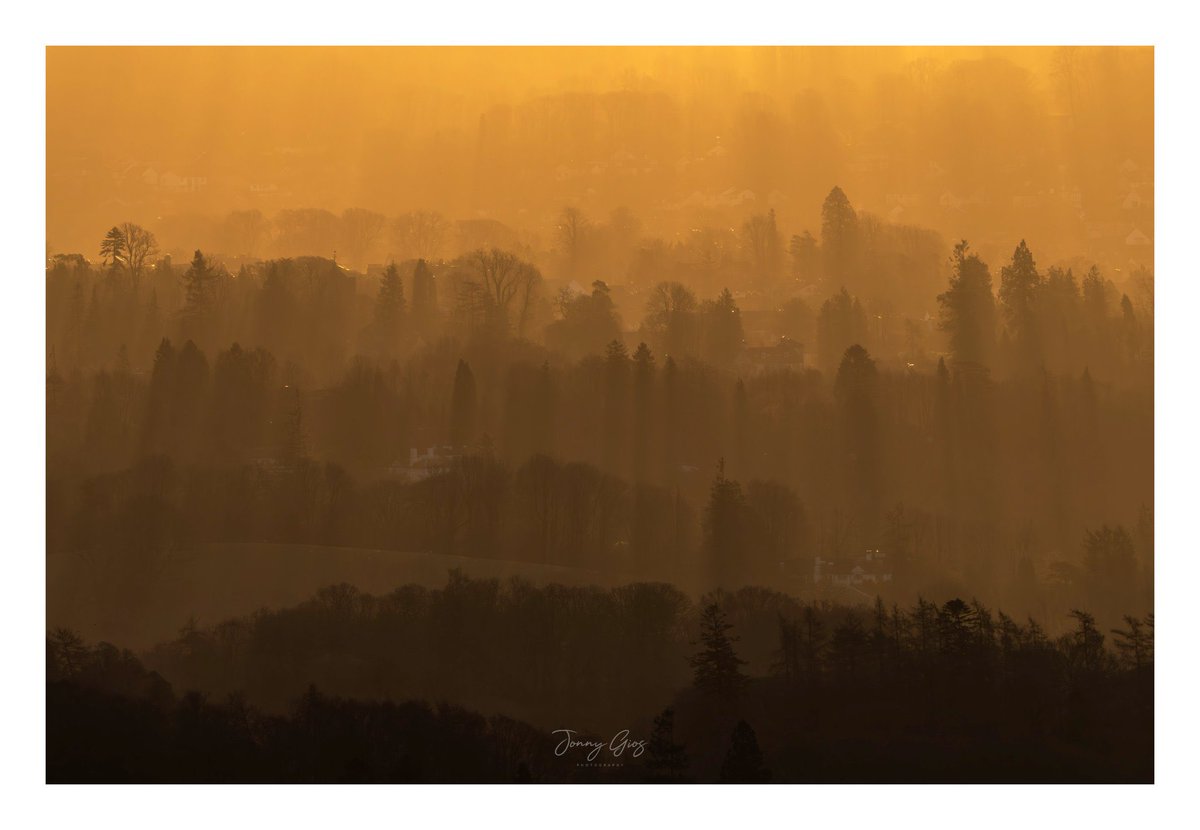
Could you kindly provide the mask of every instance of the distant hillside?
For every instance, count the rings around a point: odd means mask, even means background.
[[[259,609],[288,607],[310,598],[320,587],[346,582],[367,593],[384,594],[403,584],[442,587],[450,570],[459,569],[471,577],[506,579],[518,576],[535,584],[597,585],[607,587],[629,581],[613,574],[576,568],[429,553],[291,544],[249,543],[221,543],[201,546],[166,563],[157,578],[147,584],[147,602],[139,608],[105,602],[105,569],[74,554],[57,554],[47,558],[47,626],[64,626],[80,631],[88,640],[118,642],[135,650],[172,638],[192,616],[198,624],[209,625],[231,617],[246,615]]]

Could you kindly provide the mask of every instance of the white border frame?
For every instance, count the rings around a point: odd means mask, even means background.
[[[2,783],[20,787],[4,810],[14,827],[37,815],[39,825],[78,822],[95,827],[161,824],[209,829],[213,824],[315,826],[353,822],[519,824],[531,820],[563,827],[646,826],[657,820],[722,827],[753,817],[779,824],[927,826],[942,820],[988,828],[1040,820],[1123,827],[1195,812],[1186,791],[1195,743],[1195,654],[1186,641],[1184,613],[1197,586],[1196,559],[1186,525],[1196,459],[1191,418],[1195,371],[1187,371],[1193,330],[1184,317],[1200,304],[1196,269],[1184,266],[1196,192],[1195,50],[1186,14],[1167,2],[1095,3],[1073,9],[1020,0],[975,8],[952,2],[897,3],[874,0],[812,8],[750,0],[735,3],[658,5],[620,0],[582,7],[550,2],[493,3],[473,2],[422,8],[344,0],[335,4],[258,5],[219,0],[198,7],[145,2],[105,3],[62,2],[7,10],[3,52],[7,124],[2,137],[8,174],[1,198],[10,240],[20,238],[19,262],[9,262],[3,335],[9,385],[3,414],[8,453],[1,500],[10,529],[4,562],[7,590],[0,633],[6,647]],[[160,43],[257,44],[539,44],[1028,44],[1031,36],[1037,44],[1119,43],[1156,46],[1156,170],[1168,171],[1156,181],[1156,262],[1166,276],[1157,310],[1156,493],[1158,678],[1155,787],[1018,787],[998,791],[980,787],[768,787],[751,791],[723,788],[492,787],[470,793],[435,787],[316,788],[44,787],[44,349],[44,305],[44,287],[39,278],[44,252],[45,44]]]

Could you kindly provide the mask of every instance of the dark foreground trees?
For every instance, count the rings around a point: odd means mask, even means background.
[[[607,739],[622,728],[647,745],[645,756],[613,770],[611,780],[765,781],[819,781],[1149,781],[1153,779],[1153,620],[1131,619],[1109,639],[1090,615],[1079,610],[1059,637],[971,601],[919,602],[911,608],[806,604],[756,587],[709,596],[700,610],[667,586],[632,585],[610,590],[455,578],[441,591],[406,586],[383,598],[364,595],[347,586],[330,587],[304,605],[184,631],[141,658],[106,644],[90,646],[69,631],[54,631],[47,637],[49,768],[51,780],[511,781],[527,775],[533,781],[586,780],[583,768],[555,766],[552,730],[565,727]]]

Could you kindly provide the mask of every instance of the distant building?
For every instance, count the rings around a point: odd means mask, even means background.
[[[779,573],[782,578],[795,584],[806,585],[811,584],[814,571],[815,559],[809,555],[808,557],[797,557],[779,562],[778,567]]]
[[[893,578],[891,565],[886,555],[877,550],[868,550],[861,556],[835,560],[829,560],[816,557],[813,563],[813,583],[847,587],[869,584],[874,585],[891,583]]]
[[[408,483],[415,483],[449,471],[455,462],[462,455],[458,448],[446,445],[428,447],[423,450],[410,447],[408,459],[398,459],[385,470],[385,476]]]
[[[740,313],[746,344],[772,344],[777,334],[779,313],[777,309],[741,309]]]
[[[257,447],[250,452],[249,465],[260,474],[267,478],[276,478],[280,476],[287,470],[287,466],[279,457],[275,449],[270,447]]]
[[[207,188],[208,180],[207,176],[182,176],[171,171],[157,175],[155,185],[158,189],[176,192],[197,192]],[[143,175],[143,181],[148,181],[147,177]]]
[[[1125,239],[1126,246],[1142,247],[1151,245],[1152,243],[1148,236],[1139,229],[1135,228]]]
[[[748,347],[742,350],[738,360],[738,369],[744,374],[755,375],[784,370],[803,371],[805,367],[805,355],[803,345],[786,337],[781,337],[775,345]]]
[[[1145,201],[1134,187],[1127,194],[1122,203],[1122,207],[1127,210],[1137,209],[1145,206]]]

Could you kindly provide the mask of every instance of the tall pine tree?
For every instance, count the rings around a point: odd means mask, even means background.
[[[719,606],[715,602],[707,604],[701,613],[701,649],[689,660],[694,672],[694,685],[703,692],[724,701],[736,700],[744,690],[747,680],[740,667],[746,663],[734,651],[733,644],[738,639],[729,633],[733,627],[726,619]]]

